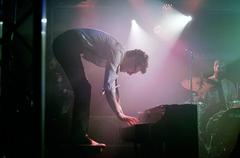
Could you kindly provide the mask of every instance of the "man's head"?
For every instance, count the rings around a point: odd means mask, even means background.
[[[224,61],[222,60],[215,60],[214,63],[213,68],[215,75],[216,73],[221,76],[225,73],[226,69],[226,65]]]
[[[130,75],[136,73],[140,71],[143,73],[145,73],[148,66],[148,55],[146,53],[139,49],[134,49],[136,50],[130,50],[125,53],[125,56],[120,66],[120,71],[128,73]]]

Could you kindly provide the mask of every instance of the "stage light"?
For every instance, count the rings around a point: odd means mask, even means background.
[[[129,34],[128,40],[126,44],[126,48],[129,49],[137,48],[142,49],[147,49],[145,48],[150,47],[151,43],[153,43],[151,37],[149,37],[148,33],[143,29],[135,19],[132,19],[131,22],[131,26]]]
[[[141,28],[135,19],[132,19],[131,22],[131,32],[134,32],[134,34],[137,34],[141,32]]]
[[[191,16],[187,16],[174,9],[171,10],[173,11],[166,13],[168,14],[164,14],[159,21],[154,27],[153,25],[153,33],[155,34],[162,39],[162,40],[167,41],[170,43],[174,43],[177,39],[181,33],[188,24],[192,19],[192,17]]]
[[[132,27],[136,27],[138,25],[135,19],[132,19],[131,21]]]
[[[179,18],[183,21],[181,22],[186,24],[189,23],[192,19],[192,17],[191,16],[187,16],[183,15]]]
[[[167,3],[163,5],[162,8],[164,10],[168,10],[172,9],[173,5],[171,3]]]
[[[41,21],[43,23],[47,23],[47,19],[46,18],[42,18]]]
[[[192,17],[190,16],[188,16],[186,17],[188,22],[192,21]]]
[[[178,20],[180,26],[184,27],[188,25],[187,24],[191,21],[192,21],[192,17],[190,16],[183,15],[179,18],[179,22]]]

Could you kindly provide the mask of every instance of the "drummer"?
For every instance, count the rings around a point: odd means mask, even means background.
[[[213,66],[213,74],[205,81],[212,86],[206,93],[203,97],[204,102],[208,105],[206,110],[208,110],[209,115],[211,115],[221,110],[225,110],[229,108],[229,103],[237,98],[237,91],[235,86],[234,83],[227,79],[225,75],[226,69],[226,65],[224,61],[217,59],[219,60],[215,60]]]
[[[206,146],[210,147],[209,144],[211,144],[208,131],[206,131],[208,122],[213,115],[221,111],[223,111],[229,109],[231,104],[228,104],[232,101],[237,98],[237,91],[235,85],[230,80],[226,79],[225,73],[226,71],[226,65],[224,61],[220,60],[215,60],[213,64],[213,74],[210,76],[205,80],[203,80],[202,89],[200,88],[198,93],[203,92],[204,92],[201,97],[201,99],[204,103],[204,106],[198,106],[199,116],[199,134],[201,143],[202,143]],[[204,90],[204,87],[208,87],[206,88]]]
[[[219,60],[214,60],[213,67],[213,74],[207,78],[193,76],[192,79],[192,87],[189,86],[189,80],[182,80],[181,85],[186,89],[194,91],[193,100],[194,103],[203,102],[207,104],[216,105],[220,105],[215,108],[223,109],[227,108],[231,105],[228,105],[230,102],[237,99],[237,91],[235,86],[234,83],[227,79],[225,74],[226,70],[226,66],[224,61],[217,59]]]

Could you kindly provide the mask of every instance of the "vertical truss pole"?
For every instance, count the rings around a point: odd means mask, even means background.
[[[39,136],[37,140],[36,140],[39,145],[39,151],[40,158],[44,158],[44,129],[45,124],[44,126],[45,100],[45,70],[44,72],[45,66],[45,50],[43,42],[45,42],[43,38],[45,38],[45,34],[46,32],[42,30],[42,21],[41,23],[43,13],[43,9],[44,5],[45,5],[44,0],[35,0],[34,3],[34,47],[33,58],[34,68],[35,70],[33,76],[34,74],[34,90],[35,102],[37,109],[37,117],[36,119],[38,123],[36,124],[38,125],[37,130],[39,132]]]

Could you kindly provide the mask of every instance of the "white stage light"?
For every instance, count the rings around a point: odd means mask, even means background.
[[[133,23],[131,24],[136,24],[136,20],[134,19],[133,18],[131,22]]]
[[[42,18],[41,21],[43,23],[47,23],[47,19],[46,18]]]
[[[148,34],[139,24],[134,18],[132,21],[131,19],[131,26],[129,34],[128,40],[126,44],[126,48],[129,49],[137,48],[145,50],[145,49],[149,47],[153,47],[152,44],[154,43],[151,38]]]
[[[187,20],[188,22],[192,21],[192,17],[191,16],[187,16]]]

